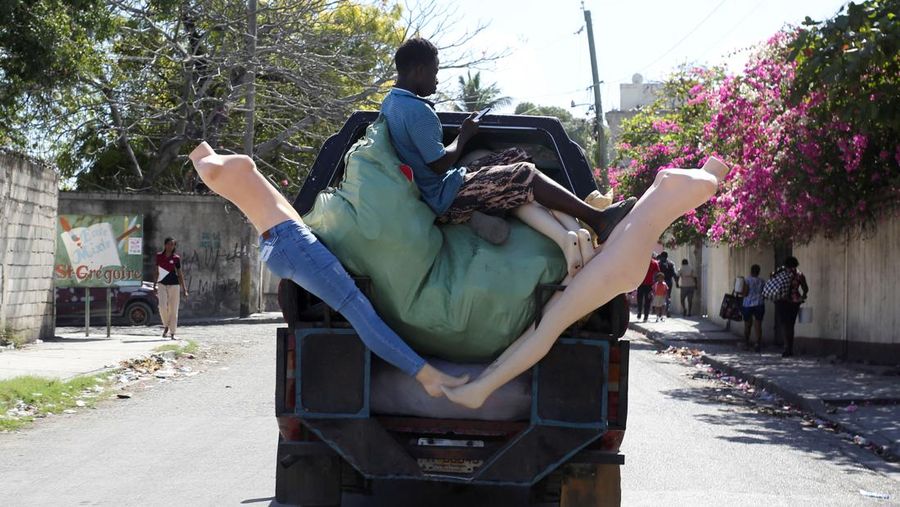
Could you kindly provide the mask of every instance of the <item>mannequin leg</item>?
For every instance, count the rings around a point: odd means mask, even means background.
[[[612,233],[603,251],[597,254],[561,294],[536,329],[528,332],[519,339],[514,350],[473,382],[454,388],[442,388],[450,400],[471,408],[479,408],[491,393],[534,365],[545,356],[561,333],[575,321],[619,294],[632,289],[640,283],[646,272],[644,260],[649,256],[658,238],[675,219],[709,199],[729,169],[720,162],[712,159],[701,170],[671,169],[660,171],[652,185]]]
[[[579,239],[577,233],[565,229],[550,213],[547,209],[537,203],[529,203],[513,210],[514,215],[523,222],[552,240],[560,247],[566,259],[568,271],[570,276],[583,267],[583,263],[579,246]]]

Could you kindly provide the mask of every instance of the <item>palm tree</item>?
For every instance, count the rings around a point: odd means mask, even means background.
[[[466,77],[460,76],[457,96],[452,98],[451,107],[457,111],[477,111],[489,107],[498,107],[508,105],[512,102],[512,97],[500,96],[501,92],[495,83],[483,88],[480,79],[480,71],[473,76],[469,70]]]

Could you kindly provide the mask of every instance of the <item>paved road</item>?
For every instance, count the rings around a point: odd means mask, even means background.
[[[44,420],[25,433],[0,435],[0,505],[23,506],[50,505],[269,505],[273,503],[276,427],[273,415],[274,369],[274,324],[186,327],[182,336],[215,346],[220,362],[205,364],[203,374],[137,391],[134,399],[104,403],[96,410]],[[900,500],[900,477],[891,466],[826,432],[802,428],[798,419],[783,419],[757,413],[746,406],[719,401],[713,382],[689,378],[692,370],[670,355],[656,355],[651,345],[634,335],[628,435],[623,448],[628,460],[623,472],[623,505],[897,505]],[[420,486],[390,484],[376,488],[377,498],[347,498],[347,505],[521,505],[524,495],[516,490],[425,490]],[[890,500],[877,500],[860,495],[860,490],[890,494]]]

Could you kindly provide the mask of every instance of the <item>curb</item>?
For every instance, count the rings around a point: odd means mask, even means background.
[[[283,317],[279,316],[277,317],[247,318],[232,317],[218,318],[213,317],[205,319],[191,319],[187,321],[178,321],[178,327],[193,326],[219,325],[242,324],[260,324],[283,323]]]
[[[821,399],[807,396],[785,389],[772,381],[759,376],[742,371],[739,367],[725,363],[708,354],[704,353],[699,357],[705,362],[715,368],[732,376],[738,377],[779,396],[786,401],[811,414],[816,418],[830,423],[839,431],[862,436],[869,441],[887,450],[881,458],[887,461],[900,461],[900,447],[896,443],[877,435],[871,435],[869,430],[850,423],[837,420],[828,413],[826,405]],[[675,347],[680,345],[666,341],[664,332],[642,329],[637,323],[629,322],[628,326],[630,330],[635,331],[662,348]]]

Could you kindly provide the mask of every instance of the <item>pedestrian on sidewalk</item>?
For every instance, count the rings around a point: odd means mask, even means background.
[[[651,299],[651,291],[655,276],[659,271],[659,263],[651,256],[650,265],[643,281],[637,289],[637,320],[640,320],[643,311],[643,321],[647,322],[649,315]]]
[[[696,276],[693,267],[690,267],[688,259],[683,259],[680,268],[677,273],[675,280],[676,285],[680,290],[680,300],[683,316],[687,317],[691,316],[692,312],[693,298],[697,283]]]
[[[189,292],[185,286],[180,256],[175,253],[177,242],[171,236],[164,239],[164,249],[156,254],[156,274],[153,288],[157,291],[159,302],[159,311],[163,327],[163,337],[169,334],[172,340],[176,339],[175,335],[177,327],[178,313],[180,302],[180,296],[182,292],[186,300]]]
[[[751,333],[753,334],[755,345],[754,350],[761,353],[762,335],[762,323],[765,311],[764,301],[762,295],[762,291],[765,281],[759,277],[761,269],[759,265],[753,264],[751,268],[749,277],[745,278],[742,291],[743,301],[742,312],[744,323],[744,337],[746,349],[750,349],[750,341]]]
[[[669,287],[665,280],[665,275],[662,271],[655,274],[655,282],[652,287],[653,299],[653,309],[657,317],[655,322],[665,321],[665,312],[667,297],[669,293]]]
[[[799,265],[798,259],[792,256],[786,259],[784,265],[773,273],[773,277],[785,270],[789,280],[788,289],[784,296],[775,299],[775,313],[776,327],[784,343],[784,350],[781,357],[788,357],[793,356],[794,329],[800,306],[806,300],[809,290],[805,275],[798,269]]]
[[[671,296],[672,289],[674,286],[674,280],[676,276],[675,266],[672,262],[668,260],[668,254],[666,251],[662,251],[658,256],[658,260],[660,268],[660,272],[664,275],[665,282],[668,288],[668,292],[666,296],[665,307],[665,312],[667,317],[671,316],[670,312]]]

